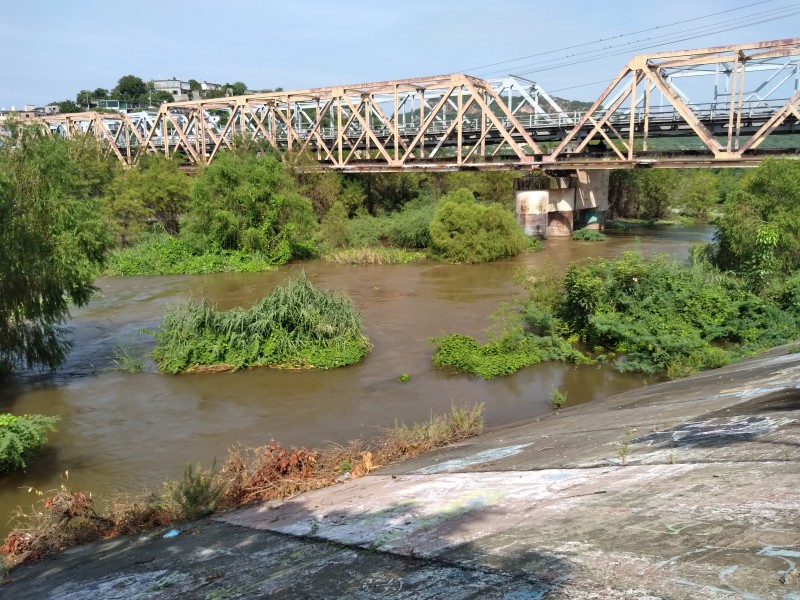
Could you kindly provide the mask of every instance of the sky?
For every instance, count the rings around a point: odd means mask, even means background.
[[[524,75],[557,96],[593,101],[633,54],[752,42],[800,36],[800,0],[608,0],[545,2],[514,0],[407,0],[403,2],[374,0],[219,1],[201,0],[140,0],[126,3],[90,0],[0,0],[0,109],[73,98],[81,89],[113,88],[120,76],[134,74],[146,80],[172,77],[219,83],[243,81],[252,89],[282,87],[288,90],[463,72],[487,78],[511,73]]]

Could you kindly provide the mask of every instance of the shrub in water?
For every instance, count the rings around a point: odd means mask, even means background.
[[[438,204],[434,218],[430,225],[430,254],[432,258],[452,263],[477,263],[490,261],[519,254],[527,248],[526,237],[510,212],[498,204],[487,205],[476,201],[469,190],[462,189],[445,196]]]
[[[60,418],[41,415],[30,415],[16,416],[9,414],[0,414],[0,474],[16,469],[24,469],[27,465],[27,460],[42,448],[47,440],[45,436],[46,432],[55,430],[55,424]]]
[[[350,299],[313,286],[302,272],[283,287],[277,288],[248,310],[237,308],[227,311],[217,311],[206,300],[198,304],[191,301],[186,305],[168,310],[158,331],[154,333],[156,344],[153,355],[159,370],[170,373],[206,370],[229,370],[255,366],[328,369],[355,363],[363,359],[371,348],[370,342],[361,332],[363,321]]]
[[[572,235],[572,239],[578,241],[602,241],[606,239],[605,235],[595,230],[587,229],[579,229],[574,231]]]

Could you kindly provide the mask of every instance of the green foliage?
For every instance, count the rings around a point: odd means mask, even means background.
[[[0,304],[0,371],[11,371],[20,366],[54,368],[63,362],[69,347],[64,324],[69,314],[70,303],[80,306],[86,304],[94,291],[93,281],[111,241],[100,218],[98,198],[103,186],[113,174],[115,166],[104,158],[94,140],[81,138],[69,141],[48,135],[33,127],[14,128],[11,134],[19,139],[14,148],[0,146]]]
[[[477,435],[483,429],[483,414],[485,405],[481,403],[470,406],[458,406],[451,400],[451,410],[449,415],[438,415],[425,422],[419,423],[415,422],[410,428],[403,422],[396,422],[391,435],[391,443],[399,445],[403,449],[418,447],[431,448],[454,442],[458,440]]]
[[[103,202],[103,213],[106,220],[115,232],[120,245],[124,247],[138,238],[144,232],[146,225],[155,219],[168,234],[176,235],[179,230],[179,219],[189,203],[191,184],[190,178],[180,170],[177,163],[159,156],[145,156],[137,167],[119,171],[115,178],[108,187]]]
[[[220,250],[262,253],[275,264],[283,264],[293,258],[306,258],[316,254],[315,236],[316,222],[310,202],[295,191],[294,183],[286,173],[279,159],[271,155],[258,156],[251,153],[221,153],[212,164],[202,170],[195,179],[192,189],[192,197],[185,225],[188,241],[205,252]]]
[[[612,171],[609,186],[609,208],[612,216],[616,218],[635,218],[651,221],[664,218],[668,215],[668,210],[675,202],[675,195],[680,175],[675,171],[668,169],[647,169],[639,170]]]
[[[146,83],[139,77],[132,75],[125,75],[119,79],[117,85],[112,92],[115,98],[129,102],[142,102],[147,100],[148,92]]]
[[[425,248],[429,246],[431,241],[429,228],[434,216],[436,208],[436,202],[432,197],[424,196],[408,202],[401,210],[393,213],[389,217],[386,235],[390,243],[395,246],[407,248]]]
[[[342,264],[358,264],[362,265],[371,264],[383,265],[394,264],[406,264],[425,259],[425,253],[418,251],[412,251],[401,248],[379,246],[375,247],[366,247],[348,248],[324,253],[322,257],[324,261]]]
[[[433,364],[437,367],[451,367],[477,375],[485,379],[490,379],[497,376],[512,374],[522,368],[534,365],[547,360],[557,360],[578,363],[586,362],[586,358],[567,341],[557,336],[540,336],[518,333],[481,345],[471,337],[459,334],[450,334],[430,340],[436,345],[433,357]]]
[[[479,200],[489,203],[498,203],[513,211],[515,203],[513,189],[513,180],[520,176],[520,172],[506,171],[473,171],[469,172],[462,171],[445,174],[445,190],[449,192],[461,189],[469,189]]]
[[[498,204],[485,205],[476,201],[469,190],[463,189],[447,195],[438,202],[434,218],[429,227],[431,239],[429,251],[431,258],[456,263],[479,263],[516,255],[525,250],[527,243],[526,237],[511,213]]]
[[[554,387],[550,391],[550,404],[553,408],[557,409],[561,409],[566,404],[567,398],[567,393],[561,391]]]
[[[55,425],[60,417],[50,417],[42,415],[30,415],[16,416],[5,413],[0,415],[0,474],[13,470],[26,468],[28,460],[43,447],[47,440],[46,435],[47,431],[55,431]]]
[[[781,343],[800,333],[800,322],[771,302],[754,295],[745,282],[723,275],[701,263],[688,267],[661,257],[646,260],[634,253],[628,253],[615,260],[598,259],[581,265],[573,264],[568,267],[563,283],[563,296],[554,306],[555,314],[569,330],[588,345],[625,355],[616,365],[623,371],[639,371],[649,374],[665,372],[672,377],[726,365],[746,353]]]
[[[348,243],[348,221],[347,210],[344,204],[340,202],[335,202],[321,221],[319,232],[320,246],[325,250],[340,248],[345,247]]]
[[[407,373],[403,373],[397,377],[397,381],[403,383],[408,382],[410,379],[410,375]]]
[[[349,298],[316,288],[302,272],[283,287],[277,288],[248,310],[237,308],[224,312],[217,311],[205,301],[197,304],[191,301],[186,305],[168,310],[158,331],[153,334],[156,340],[153,356],[160,370],[169,373],[216,368],[238,369],[255,366],[269,366],[283,368],[310,368],[327,369],[360,362],[371,348],[369,340],[361,333],[363,320]]]
[[[589,229],[583,228],[585,229],[579,229],[574,231],[572,235],[572,239],[578,241],[603,241],[607,238],[605,235],[595,230]]]
[[[720,194],[719,187],[719,176],[708,170],[695,169],[681,172],[681,178],[676,193],[675,203],[682,214],[704,221],[708,219],[713,209],[719,201]]]
[[[743,274],[759,284],[769,277],[779,273],[790,273],[800,268],[800,162],[788,159],[766,159],[758,168],[743,178],[741,188],[728,194],[723,216],[717,221],[718,231],[712,251],[712,261],[721,268]]]
[[[251,253],[243,251],[228,251],[217,249],[205,253],[182,240],[162,232],[146,236],[135,246],[125,249],[115,251],[110,255],[107,266],[103,274],[107,276],[121,276],[177,274],[197,274],[223,272],[263,272],[274,268],[271,258],[258,253]]]
[[[176,504],[184,518],[192,520],[211,514],[215,509],[224,491],[224,482],[216,480],[215,463],[209,470],[203,470],[201,465],[197,464],[194,468],[190,465],[186,465],[182,480],[165,486],[163,495]]]
[[[115,358],[114,363],[118,370],[131,373],[144,371],[147,353],[138,346],[133,336],[124,339],[117,339],[114,349]]]

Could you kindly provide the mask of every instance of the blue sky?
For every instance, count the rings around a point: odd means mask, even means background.
[[[73,98],[80,89],[112,88],[121,75],[134,74],[146,79],[176,77],[221,82],[241,80],[256,89],[280,86],[291,89],[462,72],[485,76],[522,72],[559,96],[592,101],[632,54],[800,36],[800,13],[800,0],[648,0],[539,2],[516,0],[407,0],[399,2],[361,0],[273,2],[250,0],[138,1],[134,2],[39,0],[0,0],[0,108]],[[563,51],[566,46],[595,42],[604,37],[605,41]],[[476,68],[521,57],[530,58],[483,68]],[[615,57],[605,47],[623,44]],[[713,18],[699,18],[720,11],[731,11]],[[576,64],[546,69],[564,62],[580,62]],[[625,37],[609,38],[642,30],[650,30]],[[669,28],[663,25],[695,19]],[[569,59],[566,55],[589,52]]]

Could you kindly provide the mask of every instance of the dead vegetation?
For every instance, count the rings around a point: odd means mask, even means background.
[[[48,554],[99,539],[140,532],[179,521],[202,517],[212,512],[237,508],[256,502],[285,499],[301,493],[363,476],[378,468],[479,434],[483,426],[483,403],[471,407],[451,405],[451,414],[431,417],[428,421],[408,426],[400,421],[377,438],[353,440],[346,445],[332,444],[321,450],[283,446],[274,440],[265,446],[254,448],[232,447],[220,471],[186,466],[183,479],[164,483],[158,493],[148,493],[136,498],[120,495],[110,498],[102,514],[97,511],[91,493],[70,490],[66,478],[59,489],[47,493],[37,492],[42,498],[30,513],[19,513],[16,526],[0,549],[8,566],[37,561]]]

